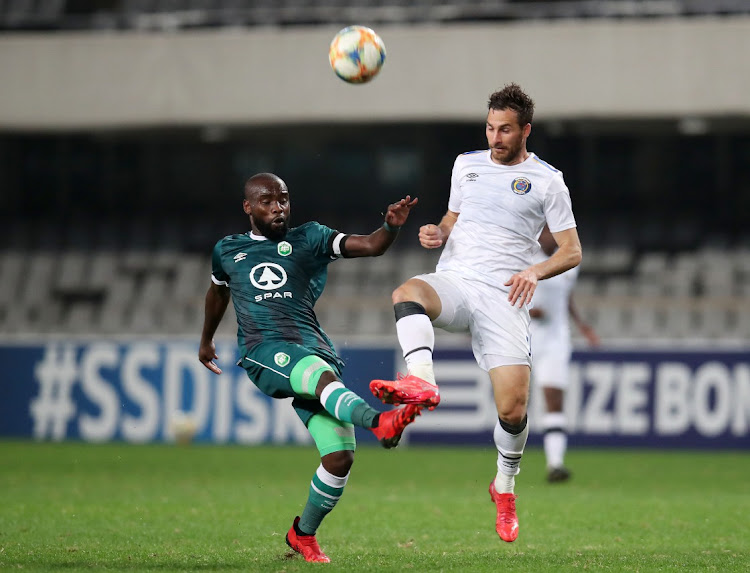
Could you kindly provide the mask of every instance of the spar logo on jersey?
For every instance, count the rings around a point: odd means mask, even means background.
[[[251,271],[249,276],[253,286],[262,290],[275,290],[287,283],[287,274],[283,267],[275,263],[266,262],[256,265]]]
[[[275,263],[265,262],[257,265],[252,269],[249,275],[252,284],[257,288],[266,291],[276,291],[287,283],[288,278],[286,272],[283,267]],[[282,292],[267,292],[261,295],[255,295],[256,303],[266,299],[275,298],[292,298],[292,293],[288,291]]]
[[[531,191],[532,185],[529,179],[521,177],[518,177],[513,180],[511,184],[511,188],[513,192],[519,195],[525,195]]]

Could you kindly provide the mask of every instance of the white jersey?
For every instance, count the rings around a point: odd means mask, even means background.
[[[543,318],[532,319],[530,325],[532,360],[532,375],[536,383],[546,387],[566,389],[568,385],[569,367],[572,349],[569,314],[569,299],[578,275],[578,266],[561,274],[538,282],[533,299],[533,307],[544,312]],[[541,252],[534,262],[543,261],[545,257]]]
[[[537,240],[546,222],[553,233],[576,227],[569,194],[561,172],[540,159],[533,153],[522,163],[510,166],[493,163],[488,149],[459,155],[454,163],[448,209],[460,214],[447,240],[436,270],[453,270],[470,280],[476,280],[507,290],[503,285],[514,274],[532,265],[534,256],[540,248]]]
[[[578,275],[578,266],[565,272],[550,278],[538,282],[533,299],[533,307],[544,312],[543,318],[531,319],[531,340],[532,352],[535,357],[557,348],[569,353],[571,336],[569,314],[569,299]],[[534,262],[540,262],[547,257],[536,257]]]

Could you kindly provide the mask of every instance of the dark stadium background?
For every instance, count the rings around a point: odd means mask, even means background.
[[[321,322],[342,349],[392,352],[381,366],[400,368],[389,294],[400,281],[434,266],[436,253],[418,249],[415,229],[438,219],[446,210],[452,163],[458,153],[485,147],[483,121],[488,93],[522,74],[538,107],[528,148],[561,170],[570,189],[585,254],[575,300],[603,338],[605,354],[591,353],[576,336],[579,398],[580,433],[572,443],[739,447],[748,445],[750,305],[750,100],[741,96],[747,70],[749,4],[735,1],[483,2],[473,0],[363,3],[353,0],[264,2],[27,0],[0,2],[0,72],[5,78],[0,107],[0,353],[10,361],[22,345],[25,359],[1,377],[19,399],[5,401],[5,435],[82,439],[80,412],[102,412],[105,438],[128,439],[116,427],[126,408],[104,414],[103,403],[76,402],[71,415],[32,407],[45,388],[43,363],[68,373],[78,401],[81,389],[100,383],[122,398],[127,357],[145,342],[156,357],[183,356],[182,346],[198,342],[212,245],[222,236],[247,229],[240,205],[243,181],[255,172],[275,171],[291,189],[293,223],[314,219],[346,232],[366,233],[380,225],[385,205],[409,193],[421,200],[392,253],[372,261],[344,261],[331,266],[329,285],[317,308]],[[381,76],[363,86],[346,86],[326,67],[326,42],[338,28],[357,21],[382,31],[390,52]],[[486,442],[493,421],[471,405],[446,403],[419,441]],[[558,36],[573,45],[580,37],[592,38],[579,54],[600,52],[629,66],[600,68],[606,79],[589,74],[573,58],[554,70]],[[171,408],[187,410],[201,374],[185,373],[183,401],[167,403],[156,375],[159,421],[150,439],[170,441]],[[600,361],[617,374],[601,415],[618,413],[620,422],[600,425],[586,404],[596,385],[611,384],[583,367]],[[438,335],[438,347],[459,354],[463,370],[451,381],[482,389],[464,338]],[[175,45],[238,46],[256,38],[264,54],[221,52],[226,59],[203,61],[201,51],[174,49]],[[82,69],[70,58],[88,44],[110,50],[109,69]],[[660,410],[660,388],[685,383],[685,402]],[[174,73],[186,91],[159,93],[159,77],[149,77],[151,61],[162,74]],[[444,42],[472,33],[487,44],[470,52]],[[205,88],[196,79],[224,64],[226,83]],[[218,113],[210,96],[231,106],[226,119],[209,121],[202,112]],[[230,308],[219,335],[231,349],[234,317]],[[72,77],[51,84],[54,61],[65,65]],[[649,364],[641,378],[623,382],[624,371]],[[440,431],[457,420],[465,433],[447,438]],[[211,442],[214,430],[206,417],[198,439]],[[626,421],[646,411],[647,428],[635,428]],[[671,429],[661,434],[659,415],[673,415]],[[365,385],[368,372],[355,363],[356,383]],[[272,440],[273,423],[251,443]],[[652,93],[673,93],[674,101],[651,100]],[[274,52],[274,47],[303,46],[298,53]],[[131,85],[137,65],[143,65],[142,83]],[[435,51],[409,59],[429,42]],[[105,361],[85,370],[89,355]],[[257,107],[279,99],[289,107]],[[111,48],[119,42],[130,47],[122,54]],[[489,63],[476,68],[464,55]],[[684,427],[674,420],[692,411]],[[314,66],[293,68],[308,57]],[[676,359],[683,370],[668,370]],[[236,85],[248,91],[227,94]]]

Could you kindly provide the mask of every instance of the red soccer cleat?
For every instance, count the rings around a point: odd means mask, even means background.
[[[301,519],[298,515],[294,521],[293,525],[288,532],[286,536],[286,542],[288,546],[296,552],[302,555],[307,562],[313,562],[330,563],[329,557],[322,552],[314,535],[298,535],[295,530],[295,527]]]
[[[413,422],[418,415],[421,415],[421,407],[413,405],[406,405],[405,407],[384,412],[379,415],[379,421],[376,427],[370,428],[380,442],[383,447],[388,448],[396,447],[406,426]]]
[[[517,495],[510,493],[501,494],[496,491],[494,480],[490,483],[489,492],[492,500],[496,505],[497,509],[496,530],[501,539],[507,542],[512,542],[517,539],[519,530],[518,519],[516,513],[515,502]]]
[[[402,376],[398,373],[396,381],[378,380],[371,381],[370,388],[373,394],[383,402],[389,404],[412,404],[422,406],[432,410],[440,403],[439,390],[437,386],[413,375]]]

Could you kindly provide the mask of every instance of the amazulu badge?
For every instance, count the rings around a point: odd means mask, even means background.
[[[290,243],[286,241],[283,241],[278,244],[277,249],[278,254],[282,256],[286,256],[290,255],[292,251],[292,247]]]
[[[274,360],[278,366],[283,367],[289,364],[290,360],[290,356],[288,354],[281,352],[275,353]]]

